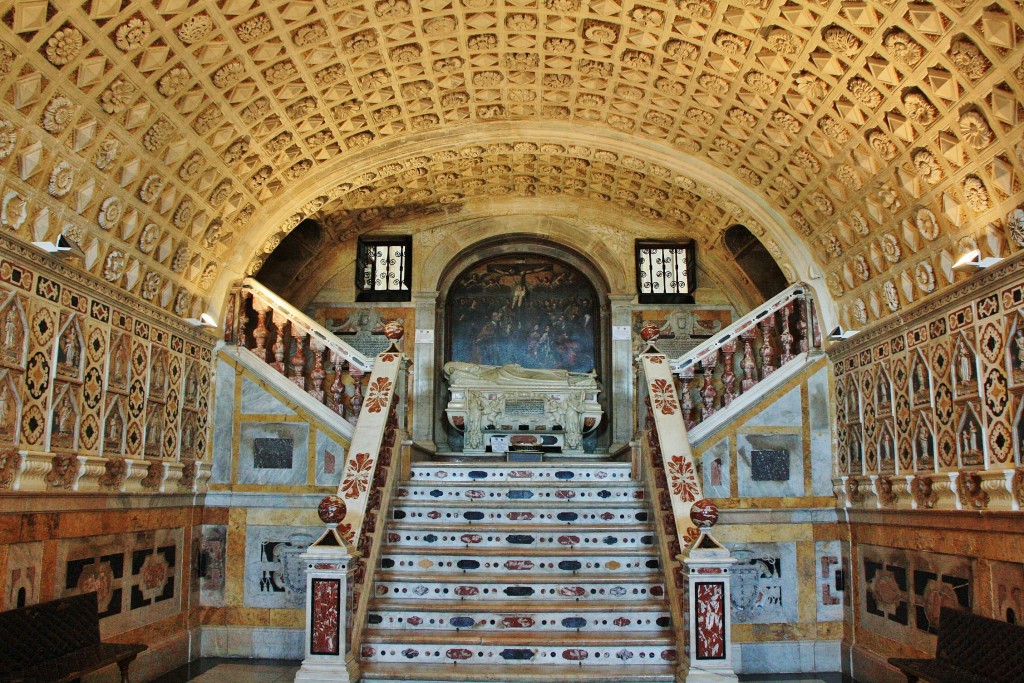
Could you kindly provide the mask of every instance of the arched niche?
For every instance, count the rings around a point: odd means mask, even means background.
[[[465,281],[478,273],[487,273],[491,265],[495,292],[489,300],[476,303],[486,307],[488,313],[480,318],[480,324],[491,324],[491,309],[497,304],[501,325],[511,318],[514,322],[513,332],[521,337],[514,342],[526,349],[534,325],[533,318],[540,320],[546,309],[542,299],[537,307],[529,297],[540,297],[545,288],[543,281],[548,274],[570,273],[589,289],[586,298],[594,298],[588,312],[593,318],[587,323],[593,334],[592,357],[594,370],[605,389],[600,398],[605,415],[588,447],[599,451],[608,447],[612,405],[608,391],[611,367],[610,348],[610,319],[609,284],[595,263],[573,248],[542,236],[514,233],[472,244],[452,258],[443,270],[438,281],[435,329],[439,338],[435,339],[435,411],[434,438],[439,450],[445,450],[451,435],[443,414],[449,397],[442,367],[449,360],[455,359],[492,364],[518,362],[527,367],[560,367],[543,362],[523,362],[526,358],[504,358],[493,355],[465,358],[453,352],[453,326],[458,333],[459,306],[469,306],[469,301],[462,301]],[[523,274],[526,278],[526,293],[521,292]],[[548,289],[552,296],[565,290]],[[539,270],[549,263],[552,270]],[[583,366],[578,363],[570,369],[578,370]],[[507,297],[504,304],[499,303],[502,296]]]

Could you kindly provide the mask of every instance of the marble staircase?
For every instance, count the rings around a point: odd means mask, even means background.
[[[410,478],[397,489],[362,641],[360,667],[364,681],[600,681],[622,683],[675,680],[676,636],[670,617],[655,536],[642,486],[631,478],[629,463],[584,463],[476,464],[434,462],[412,466]]]

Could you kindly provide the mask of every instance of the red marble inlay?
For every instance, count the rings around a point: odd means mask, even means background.
[[[724,659],[726,655],[725,648],[725,625],[724,584],[719,581],[695,583],[696,623],[696,652],[695,659]]]
[[[312,583],[312,604],[310,654],[335,655],[339,654],[340,634],[340,579],[325,579],[313,578]]]

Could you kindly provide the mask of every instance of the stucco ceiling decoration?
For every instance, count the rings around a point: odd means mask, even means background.
[[[1021,200],[1022,7],[1015,2],[798,2],[794,0],[676,0],[669,2],[598,0],[325,0],[192,2],[188,0],[56,2],[16,0],[7,4],[0,27],[0,165],[0,225],[26,239],[51,239],[64,230],[84,244],[86,268],[180,315],[204,309],[224,280],[225,255],[243,251],[246,264],[281,226],[277,201],[361,152],[398,147],[417,134],[501,121],[568,124],[685,153],[726,171],[762,202],[782,214],[818,265],[849,321],[861,324],[890,313],[953,279],[949,266],[963,248],[976,244],[994,253],[1022,248],[1008,219]],[[376,179],[340,192],[342,179],[324,184],[341,217],[355,210],[393,212],[396,189],[466,202],[488,191],[578,193],[646,214],[656,232],[674,229],[707,206],[726,211],[730,197],[690,204],[675,179],[644,175],[620,161],[569,173],[577,154],[540,151],[551,138],[495,140],[483,137],[478,155],[448,162],[431,158],[425,178],[380,182],[380,168],[347,168],[346,175],[374,174]],[[376,201],[349,196],[372,185]],[[521,143],[537,145],[537,151],[515,151]]]

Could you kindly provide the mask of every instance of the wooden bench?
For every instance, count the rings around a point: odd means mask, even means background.
[[[941,609],[935,658],[929,659],[889,658],[889,663],[898,668],[905,674],[909,683],[916,683],[919,679],[933,683],[1001,683],[1024,682],[1024,627],[992,619],[961,610],[945,607]]]
[[[0,681],[7,683],[68,683],[79,680],[83,675],[114,664],[120,669],[122,683],[129,683],[128,667],[138,654],[147,649],[147,645],[102,643],[100,637],[97,595],[93,592],[16,609],[0,613]]]

